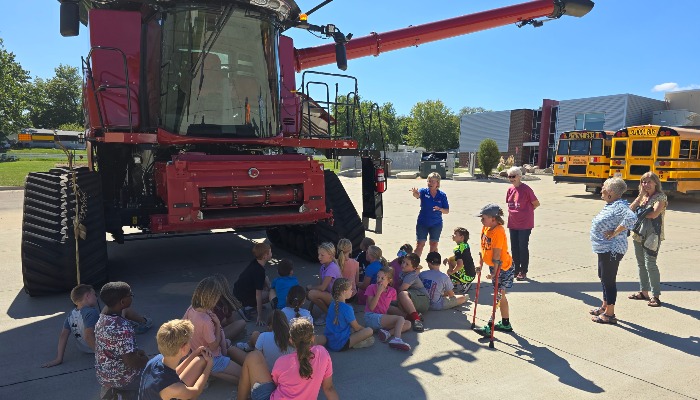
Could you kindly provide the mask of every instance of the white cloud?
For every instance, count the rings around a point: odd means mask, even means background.
[[[681,87],[677,83],[673,82],[667,82],[660,84],[656,85],[652,88],[652,92],[669,92],[682,91],[687,90],[700,89],[700,85],[696,84],[691,84],[687,86]]]

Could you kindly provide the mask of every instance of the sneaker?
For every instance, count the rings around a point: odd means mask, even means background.
[[[412,322],[412,327],[414,331],[419,332],[423,332],[424,330],[424,326],[421,320],[419,319]]]
[[[134,330],[136,334],[142,334],[146,332],[152,327],[153,321],[151,318],[147,317],[144,316],[144,318],[145,322],[141,323],[135,323],[134,326]]]
[[[475,332],[485,337],[490,337],[491,335],[490,323],[481,328],[477,328],[476,327]]]
[[[244,321],[249,322],[253,319],[251,313],[245,309],[248,309],[246,308],[239,308],[238,311],[238,313]]]
[[[514,330],[510,324],[505,325],[502,321],[499,321],[499,322],[495,324],[494,329],[498,331],[511,332]]]
[[[317,326],[325,326],[326,324],[326,320],[327,314],[324,314],[317,318],[314,318],[314,325]]]
[[[246,352],[250,352],[255,349],[253,349],[248,342],[238,342],[237,344],[236,342],[236,347]]]
[[[387,330],[383,329],[379,329],[378,334],[378,338],[381,342],[385,343],[390,339],[391,335]]]
[[[372,336],[371,336],[366,339],[359,342],[353,346],[351,347],[355,349],[356,349],[369,347],[373,345],[375,341],[374,337]]]
[[[396,337],[389,341],[389,347],[399,350],[404,351],[409,351],[411,350],[411,346],[403,341],[401,338],[396,338]]]

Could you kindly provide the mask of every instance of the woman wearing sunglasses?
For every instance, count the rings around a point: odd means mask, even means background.
[[[534,211],[540,204],[534,192],[529,186],[522,182],[522,168],[514,166],[507,170],[508,178],[512,186],[508,188],[506,196],[506,202],[508,206],[508,221],[507,226],[509,230],[515,278],[519,281],[526,279],[529,265],[529,240],[531,232],[534,227]]]

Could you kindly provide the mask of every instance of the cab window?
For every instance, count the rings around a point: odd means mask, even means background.
[[[620,140],[615,142],[614,151],[614,156],[619,157],[625,157],[626,155],[627,142],[623,140]]]
[[[671,147],[672,141],[670,140],[660,140],[659,142],[658,140],[657,151],[657,156],[660,157],[670,157],[671,155]]]
[[[631,156],[643,157],[652,155],[652,140],[633,140],[631,148]]]

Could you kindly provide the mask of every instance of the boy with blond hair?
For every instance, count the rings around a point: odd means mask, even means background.
[[[212,355],[206,347],[202,346],[189,354],[190,349],[189,342],[193,334],[194,326],[190,321],[176,319],[164,323],[158,330],[156,339],[160,353],[149,361],[143,371],[139,391],[139,400],[194,399],[198,397],[204,389],[213,365]]]

